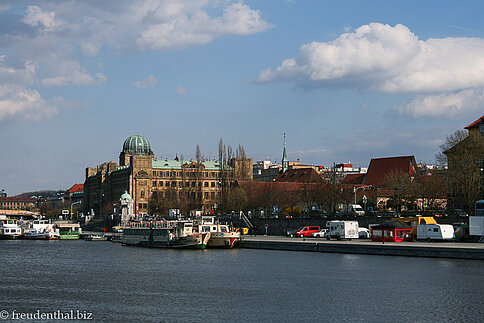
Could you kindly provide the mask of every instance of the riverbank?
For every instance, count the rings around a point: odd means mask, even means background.
[[[406,242],[396,243],[388,242],[382,243],[369,240],[338,241],[314,238],[291,238],[271,236],[260,236],[254,237],[248,236],[244,236],[238,245],[239,248],[277,250],[334,253],[356,254],[377,255],[417,257],[484,260],[484,244],[474,243],[448,242]]]

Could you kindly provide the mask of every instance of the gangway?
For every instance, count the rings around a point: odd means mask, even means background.
[[[253,230],[255,227],[250,221],[246,215],[245,215],[243,211],[240,211],[240,219],[247,225],[249,229]]]

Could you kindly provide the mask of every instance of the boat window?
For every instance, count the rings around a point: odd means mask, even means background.
[[[208,226],[203,226],[202,228],[202,232],[210,232],[210,227]]]
[[[217,231],[217,227],[215,226],[214,226],[211,228],[213,229],[211,230],[216,232]]]
[[[434,232],[438,232],[438,228],[434,228],[433,231]]]
[[[221,232],[227,232],[227,228],[224,226],[221,227]]]

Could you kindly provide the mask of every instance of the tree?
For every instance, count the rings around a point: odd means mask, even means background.
[[[449,195],[448,199],[451,205],[449,206],[454,209],[456,205],[466,209],[469,213],[473,212],[475,201],[481,198],[484,198],[483,194],[484,190],[484,137],[477,134],[471,134],[450,148],[442,152],[447,156],[447,160],[448,170],[447,174],[449,191]],[[454,143],[448,137],[445,144],[440,147],[443,149],[447,148],[447,144]]]
[[[415,189],[412,178],[409,174],[402,171],[392,171],[387,174],[385,183],[384,187],[392,193],[390,198],[389,203],[399,214],[402,210],[402,206],[404,197],[407,202],[411,202],[415,195]]]
[[[444,178],[438,173],[427,175],[420,175],[417,179],[417,195],[428,203],[429,209],[437,209],[438,206],[436,202],[440,199],[446,198],[447,192],[447,184]]]
[[[247,196],[245,192],[242,188],[235,188],[230,191],[227,201],[227,210],[232,211],[239,211],[244,210],[246,209],[248,204],[248,200]]]
[[[447,135],[444,144],[440,145],[439,147],[441,151],[435,155],[436,161],[442,169],[448,166],[448,156],[444,153],[455,146],[459,143],[461,142],[468,137],[468,133],[467,130],[458,130],[453,133],[449,135]]]

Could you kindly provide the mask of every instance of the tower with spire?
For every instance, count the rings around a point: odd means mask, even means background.
[[[287,158],[286,149],[286,136],[284,132],[284,139],[283,150],[282,167],[282,172],[284,173],[289,167],[289,162]]]

